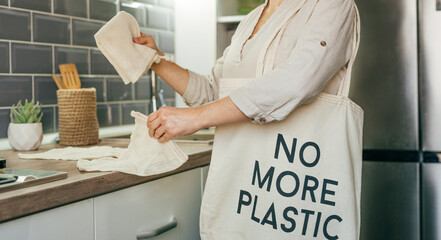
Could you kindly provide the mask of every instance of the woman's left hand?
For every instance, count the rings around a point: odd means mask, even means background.
[[[155,138],[161,143],[166,142],[175,137],[191,134],[201,129],[202,128],[198,121],[199,119],[200,112],[198,108],[183,108],[167,107],[167,106],[161,108],[155,112],[149,115],[147,123],[147,127],[149,128],[149,135]]]

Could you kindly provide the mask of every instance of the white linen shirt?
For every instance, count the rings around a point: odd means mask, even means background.
[[[340,83],[345,73],[345,65],[351,56],[354,18],[354,0],[308,0],[298,13],[291,19],[283,35],[276,53],[274,68],[233,92],[229,96],[236,106],[247,116],[255,122],[264,123],[284,119],[297,107],[313,100],[322,91],[336,95]],[[219,78],[233,78],[256,77],[256,70],[257,54],[268,40],[274,30],[292,9],[299,4],[301,0],[284,0],[274,13],[254,36],[249,39],[267,3],[261,5],[254,10],[241,22],[232,38],[231,45],[226,48],[222,57],[218,59],[209,76],[202,75],[189,71],[190,75],[189,83],[183,95],[184,101],[190,106],[197,106],[219,99]],[[269,59],[265,58],[264,63]]]

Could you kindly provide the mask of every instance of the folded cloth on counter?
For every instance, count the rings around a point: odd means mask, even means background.
[[[153,175],[171,171],[179,167],[188,160],[188,156],[171,140],[165,143],[160,143],[155,139],[150,137],[148,133],[147,122],[147,116],[140,113],[132,111],[131,116],[135,118],[135,126],[131,136],[131,141],[127,149],[121,152],[117,158],[109,157],[91,160],[78,160],[77,167],[83,171],[118,171],[143,176]]]
[[[139,80],[142,75],[150,68],[153,63],[159,63],[163,59],[167,59],[167,57],[159,56],[156,51],[148,47],[133,42],[133,38],[140,37],[140,28],[135,18],[126,12],[121,11],[102,27],[94,36],[98,47],[104,55],[114,67],[123,80],[125,84],[134,83]]]
[[[32,154],[27,154],[19,153],[18,157],[25,159],[44,159],[67,160],[93,159],[108,157],[118,157],[119,155],[126,148],[117,148],[106,146],[96,146],[92,147],[86,148],[73,147],[59,148],[50,150],[45,152]]]

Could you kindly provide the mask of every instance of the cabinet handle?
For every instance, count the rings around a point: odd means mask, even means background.
[[[176,227],[177,225],[177,221],[175,217],[172,217],[169,223],[166,224],[157,228],[149,230],[145,230],[141,232],[137,233],[137,235],[136,236],[137,240],[154,237],[159,235],[172,229]]]

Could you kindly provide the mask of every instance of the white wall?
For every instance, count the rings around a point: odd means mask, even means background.
[[[216,57],[216,0],[175,0],[175,60],[178,65],[198,73],[204,74],[208,74],[215,63]],[[177,93],[176,104],[179,107],[184,107],[185,105],[179,95]]]

